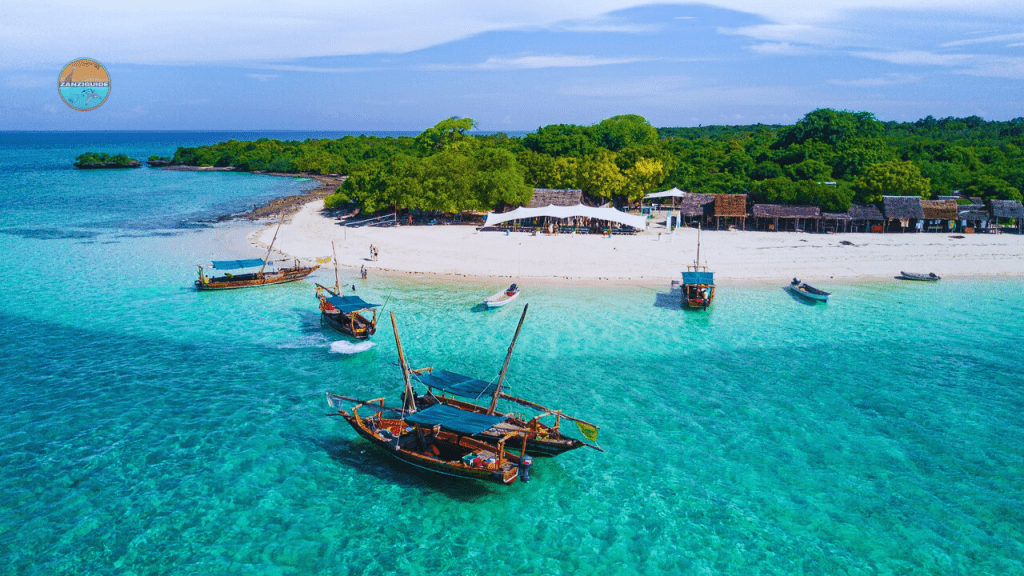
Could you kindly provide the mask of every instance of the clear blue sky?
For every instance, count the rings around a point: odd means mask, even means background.
[[[1024,2],[1020,0],[715,0],[702,4],[641,4],[625,0],[482,2],[339,1],[230,1],[130,2],[115,0],[101,3],[36,2],[5,6],[0,19],[0,129],[140,130],[189,129],[421,130],[449,116],[473,117],[485,131],[530,131],[550,123],[592,124],[618,114],[641,114],[657,127],[756,123],[789,124],[818,107],[872,112],[881,120],[911,121],[927,116],[978,116],[995,121],[1024,116]],[[60,101],[55,83],[64,64],[80,56],[100,60],[112,75],[112,91],[107,103],[92,112],[75,112]]]

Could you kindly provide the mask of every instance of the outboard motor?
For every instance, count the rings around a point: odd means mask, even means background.
[[[520,462],[518,467],[519,471],[519,477],[522,482],[529,482],[530,480],[529,470],[533,463],[533,459],[529,456],[525,456]]]

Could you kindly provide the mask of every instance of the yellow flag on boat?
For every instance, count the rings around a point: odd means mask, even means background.
[[[317,258],[317,262],[321,264],[323,264],[328,262],[332,259],[329,257],[326,257],[322,258]]]
[[[594,426],[580,422],[576,422],[579,429],[582,434],[588,439],[593,442],[597,442],[598,428]]]

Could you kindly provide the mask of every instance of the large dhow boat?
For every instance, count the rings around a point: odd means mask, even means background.
[[[345,296],[340,289],[340,278],[338,270],[336,253],[333,253],[335,265],[336,282],[333,290],[318,283],[316,285],[316,295],[321,313],[321,324],[342,333],[361,340],[367,339],[375,333],[377,321],[377,308],[381,305],[369,303],[357,296]],[[367,318],[365,314],[371,314],[371,318]],[[332,253],[334,248],[332,242]]]
[[[689,309],[705,310],[711,306],[714,300],[715,294],[714,273],[708,270],[706,264],[700,265],[700,228],[698,227],[697,255],[693,265],[687,266],[687,271],[682,273],[682,305]]]
[[[504,419],[492,427],[477,434],[476,438],[495,446],[506,433],[513,432],[525,436],[527,452],[535,456],[552,457],[585,446],[604,451],[596,443],[599,427],[591,423],[556,410],[519,398],[504,393],[504,383],[511,357],[528,309],[528,303],[524,308],[501,370],[496,379],[489,382],[449,371],[427,368],[410,371],[412,377],[427,387],[427,394],[415,397],[417,406],[426,408],[441,405],[476,414],[490,416],[500,416]],[[538,411],[537,415],[528,420],[516,415],[497,411],[498,400],[505,400]],[[582,435],[594,444],[561,433],[561,426],[563,420],[575,423]],[[469,401],[459,400],[456,396],[477,402],[490,400],[487,407]],[[545,418],[554,420],[553,424],[542,422]]]
[[[267,266],[274,264],[269,259],[272,249],[281,225],[279,222],[266,256],[262,258],[235,260],[212,261],[211,266],[214,270],[223,271],[223,276],[206,276],[203,265],[198,266],[198,278],[194,283],[197,290],[203,291],[235,289],[293,282],[303,279],[319,268],[319,264],[312,266],[304,266],[296,259],[292,267],[276,268],[271,271],[267,271]],[[258,271],[235,274],[227,271],[232,270],[251,269],[259,267]]]
[[[526,439],[515,432],[505,433],[494,445],[474,438],[505,420],[504,416],[479,414],[440,404],[421,409],[417,408],[411,382],[411,372],[405,360],[393,314],[391,316],[405,384],[401,408],[384,406],[384,397],[365,401],[327,393],[328,402],[347,423],[361,436],[386,453],[410,465],[443,475],[510,485],[522,474],[524,481],[528,479],[532,459],[526,456]],[[520,445],[520,455],[511,452],[514,445],[505,446],[510,442]],[[342,407],[353,401],[357,403],[348,411]],[[363,415],[358,412],[364,409],[371,414]]]

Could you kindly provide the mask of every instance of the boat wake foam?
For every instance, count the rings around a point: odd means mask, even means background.
[[[374,343],[366,341],[357,343],[342,340],[331,342],[329,348],[330,353],[345,354],[356,354],[368,350],[374,346]]]

